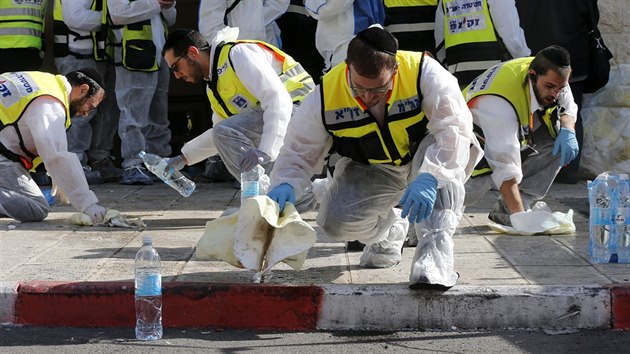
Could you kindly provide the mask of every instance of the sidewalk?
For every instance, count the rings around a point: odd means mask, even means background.
[[[467,210],[454,239],[456,271],[461,275],[458,285],[445,292],[410,290],[407,285],[414,248],[404,248],[402,263],[391,269],[362,269],[357,266],[361,252],[347,252],[343,243],[316,243],[311,250],[302,270],[296,271],[278,264],[263,284],[252,284],[253,273],[218,261],[199,261],[194,258],[194,247],[207,221],[218,217],[225,208],[239,206],[239,192],[228,183],[210,183],[200,180],[192,197],[184,198],[161,182],[151,186],[96,185],[92,187],[104,205],[131,217],[140,217],[147,225],[145,230],[101,227],[79,227],[68,224],[66,219],[76,211],[68,206],[55,206],[46,221],[38,223],[19,223],[6,218],[0,219],[0,323],[82,326],[134,326],[133,259],[144,235],[152,235],[163,263],[164,323],[166,327],[264,328],[303,330],[377,329],[382,330],[435,328],[630,328],[630,264],[592,265],[588,256],[588,208],[585,181],[575,185],[554,184],[546,200],[551,209],[565,212],[572,207],[577,231],[573,236],[510,236],[495,233],[486,226],[487,212],[496,198],[493,194]],[[315,212],[301,215],[314,226]]]

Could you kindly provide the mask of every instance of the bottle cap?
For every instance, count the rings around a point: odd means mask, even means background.
[[[152,242],[152,237],[150,236],[144,236],[143,239],[143,244],[151,244]]]

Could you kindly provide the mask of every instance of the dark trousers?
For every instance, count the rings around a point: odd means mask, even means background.
[[[0,73],[19,71],[40,71],[43,61],[42,57],[40,57],[40,51],[35,48],[12,48],[10,49],[0,49]]]

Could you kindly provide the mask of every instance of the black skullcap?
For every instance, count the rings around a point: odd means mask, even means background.
[[[397,42],[394,36],[389,32],[384,29],[378,25],[373,25],[357,33],[356,37],[361,39],[365,43],[376,50],[390,55],[395,56],[398,48]]]
[[[542,49],[539,53],[545,58],[551,62],[555,65],[559,67],[566,67],[570,66],[570,55],[568,51],[564,48],[560,46],[556,45],[552,45]]]
[[[103,89],[105,88],[104,83],[101,75],[93,68],[89,67],[85,67],[78,70],[75,70],[86,76],[92,80]]]

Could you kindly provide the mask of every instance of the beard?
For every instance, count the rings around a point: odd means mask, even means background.
[[[191,73],[186,78],[185,76],[183,80],[191,82],[195,84],[199,83],[204,79],[205,75],[202,69],[200,64],[192,60],[189,60],[188,63],[191,69]]]
[[[538,89],[537,85],[535,83],[533,86],[533,90],[536,98],[539,104],[540,104],[544,107],[548,107],[552,105],[556,102],[556,99],[552,96],[548,95],[543,97]]]
[[[85,100],[83,99],[76,99],[78,100],[71,101],[69,104],[69,109],[70,117],[75,117],[79,109]]]

